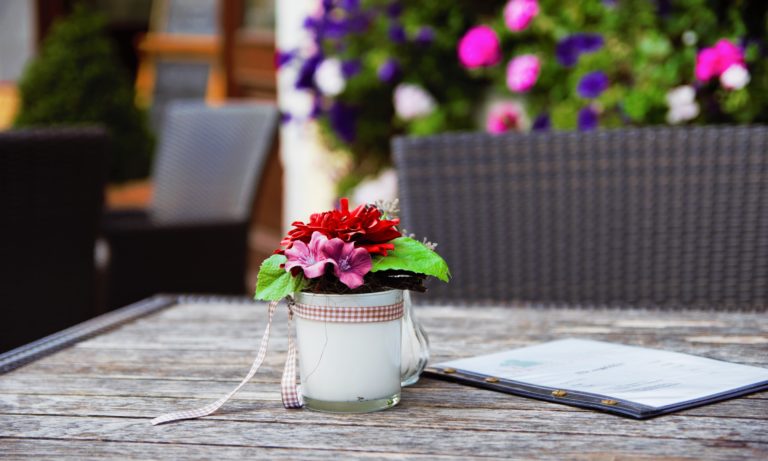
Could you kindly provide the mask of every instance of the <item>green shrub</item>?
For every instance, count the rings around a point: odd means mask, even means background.
[[[103,18],[79,5],[70,16],[56,23],[44,42],[38,57],[28,66],[20,82],[21,108],[14,125],[18,127],[101,124],[108,128],[112,136],[112,148],[110,180],[116,182],[147,177],[154,145],[153,136],[148,127],[146,114],[134,105],[135,96],[132,84],[116,55],[114,48],[105,34]]]

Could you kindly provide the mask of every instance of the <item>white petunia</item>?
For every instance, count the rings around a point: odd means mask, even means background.
[[[319,90],[326,96],[335,96],[339,94],[344,90],[346,83],[342,70],[340,60],[336,58],[329,58],[322,61],[317,68],[315,75],[315,82]]]
[[[692,86],[686,85],[672,89],[667,93],[666,98],[669,109],[667,116],[668,123],[672,124],[676,124],[691,120],[698,116],[700,111],[699,106],[695,99],[696,95],[695,89]]]
[[[749,83],[751,78],[749,72],[746,67],[740,64],[734,64],[730,66],[721,74],[720,79],[721,84],[725,89],[732,90],[739,90],[745,87]]]
[[[410,120],[423,117],[432,113],[435,108],[435,102],[433,97],[425,90],[420,86],[413,84],[401,83],[395,89],[393,98],[396,113],[402,120]]]
[[[356,188],[353,195],[353,201],[359,204],[370,203],[374,203],[378,200],[388,201],[393,200],[397,197],[398,186],[397,179],[397,175],[394,169],[386,169],[377,177],[367,179],[360,183]]]

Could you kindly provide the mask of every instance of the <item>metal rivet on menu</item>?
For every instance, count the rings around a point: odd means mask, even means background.
[[[457,371],[453,368],[444,368],[443,371],[445,373],[451,374],[449,373],[454,373]]]
[[[493,377],[487,377],[486,379],[485,377],[485,382],[491,383],[495,383],[499,382],[499,378]]]
[[[552,396],[557,397],[564,397],[568,395],[568,394],[566,391],[562,390],[556,390],[551,392]]]
[[[606,399],[601,401],[601,403],[605,405],[611,405],[609,406],[617,405],[618,402],[615,400],[610,399]]]

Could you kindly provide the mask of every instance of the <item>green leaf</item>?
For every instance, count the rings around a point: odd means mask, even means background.
[[[275,254],[263,261],[260,268],[257,279],[255,298],[259,300],[270,301],[277,301],[295,292],[300,291],[306,286],[306,281],[302,275],[292,276],[290,273],[280,266],[286,262],[286,257],[283,255]]]
[[[450,272],[447,264],[443,258],[420,242],[407,237],[400,237],[391,241],[396,248],[386,256],[378,256],[374,258],[371,272],[390,270],[401,270],[433,276],[447,283],[450,276]]]

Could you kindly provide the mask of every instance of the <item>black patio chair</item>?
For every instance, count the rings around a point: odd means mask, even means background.
[[[116,308],[158,293],[179,293],[244,294],[248,248],[248,231],[254,199],[265,162],[276,135],[278,112],[273,104],[243,103],[211,107],[199,102],[174,102],[168,107],[153,172],[154,190],[150,209],[112,212],[105,217],[103,232],[110,249],[108,296],[110,308]]]
[[[429,302],[555,304],[617,307],[628,306],[674,309],[690,308],[766,310],[768,306],[768,127],[745,126],[741,127],[646,128],[599,131],[493,135],[481,134],[452,134],[421,138],[398,138],[393,141],[394,157],[399,172],[402,220],[408,231],[437,242],[455,277],[450,284],[430,286]]]
[[[104,185],[106,179],[109,138],[104,130],[98,128],[36,129],[0,132],[0,353],[84,321],[96,313],[95,301],[96,291],[94,264],[94,248],[102,210]]]

